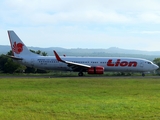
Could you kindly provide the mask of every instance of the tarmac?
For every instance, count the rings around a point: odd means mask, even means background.
[[[80,76],[82,77],[76,76],[51,76],[37,75],[39,76],[30,75],[26,76],[28,75],[23,76],[21,75],[15,75],[11,76],[13,75],[7,75],[9,76],[5,75],[7,76],[3,75],[1,76],[0,77],[1,78],[115,78],[113,79],[122,78],[134,78],[141,79],[139,78],[146,79],[152,79],[150,78],[155,79],[160,79],[160,76],[143,76],[145,77],[139,76]]]

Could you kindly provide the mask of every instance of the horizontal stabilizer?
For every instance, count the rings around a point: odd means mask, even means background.
[[[23,58],[19,58],[14,56],[10,56],[6,55],[6,56],[15,60],[23,60]]]

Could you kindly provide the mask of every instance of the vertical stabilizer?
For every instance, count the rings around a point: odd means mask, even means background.
[[[16,57],[31,56],[38,56],[38,55],[31,52],[30,51],[26,46],[21,40],[15,33],[14,31],[9,30],[8,33],[9,38],[11,46],[12,51],[14,56]]]

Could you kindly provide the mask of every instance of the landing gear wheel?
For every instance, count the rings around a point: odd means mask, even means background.
[[[145,73],[142,73],[143,78],[145,75]]]
[[[79,76],[83,76],[83,72],[79,72],[78,75]]]

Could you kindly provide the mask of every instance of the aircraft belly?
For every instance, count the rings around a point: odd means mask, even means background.
[[[68,67],[66,66],[62,66],[58,63],[59,64],[55,63],[57,64],[47,63],[49,64],[46,63],[42,63],[44,64],[39,64],[36,66],[34,67],[38,67],[42,69],[49,70],[64,70],[64,71],[68,70]]]

